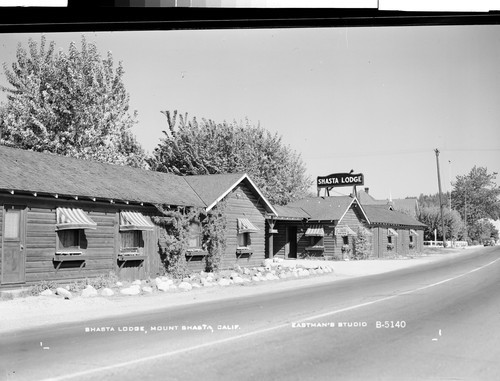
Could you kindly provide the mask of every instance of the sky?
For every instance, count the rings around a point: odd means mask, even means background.
[[[465,175],[475,166],[487,167],[489,172],[500,172],[500,25],[481,26],[427,26],[393,27],[205,30],[81,33],[46,33],[47,40],[54,40],[58,48],[67,51],[70,41],[80,42],[82,34],[97,45],[103,56],[110,50],[116,63],[122,60],[125,71],[124,82],[129,93],[131,110],[138,110],[138,124],[132,129],[139,141],[149,153],[156,147],[167,126],[162,110],[178,110],[191,116],[219,121],[240,121],[245,119],[283,137],[283,142],[302,155],[309,178],[353,170],[364,175],[365,185],[376,199],[399,198],[438,193],[435,148],[440,150],[439,159],[443,192],[451,189],[450,183],[458,175]],[[0,62],[14,62],[17,43],[25,47],[29,38],[40,41],[40,34],[0,34]],[[350,194],[350,188],[335,188],[334,194]],[[0,85],[7,85],[5,74],[0,70]],[[0,95],[0,102],[5,101],[5,95]]]

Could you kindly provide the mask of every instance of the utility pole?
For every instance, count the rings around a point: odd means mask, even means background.
[[[438,180],[439,198],[440,207],[442,224],[443,240],[443,247],[446,247],[445,229],[444,216],[442,198],[442,193],[440,176],[439,161],[439,151],[436,147],[435,151],[436,155],[437,171]]]

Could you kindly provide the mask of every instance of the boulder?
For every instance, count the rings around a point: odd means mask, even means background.
[[[268,258],[266,259],[264,259],[262,263],[263,266],[265,267],[269,267],[273,264],[273,260]]]
[[[82,291],[81,296],[84,297],[93,297],[98,295],[98,293],[96,289],[92,286],[91,285],[87,285],[85,289]]]
[[[123,286],[123,283],[119,281],[117,283],[116,281],[116,286],[120,287]]]
[[[168,283],[164,282],[158,282],[160,283],[156,283],[156,285],[159,291],[168,291],[170,289],[170,285]]]
[[[280,279],[284,279],[288,278],[289,275],[286,273],[280,273],[279,277]]]
[[[251,272],[248,268],[244,268],[243,270],[243,274],[248,275],[252,274],[251,273]]]
[[[104,296],[110,296],[114,295],[113,289],[112,291],[110,288],[104,288],[103,290],[102,288],[101,295]]]
[[[222,286],[227,286],[231,284],[231,281],[230,280],[225,278],[221,278],[218,282],[219,285]]]
[[[190,283],[183,281],[178,286],[179,289],[183,291],[188,291],[192,290],[193,287],[192,287],[191,283]]]
[[[257,282],[259,282],[261,280],[260,277],[259,277],[255,275],[251,277],[252,281]]]
[[[143,288],[142,286],[142,291],[146,293],[151,293],[153,292],[153,288],[149,286],[144,286]]]
[[[141,292],[139,287],[132,286],[130,287],[121,289],[120,292],[121,294],[126,295],[137,295]]]
[[[60,287],[56,289],[56,294],[62,296],[66,299],[71,299],[72,297],[72,296],[71,292],[66,289],[62,287]]]
[[[244,279],[242,277],[236,276],[238,277],[235,277],[232,279],[235,284],[240,284],[244,282]]]
[[[281,263],[285,260],[283,258],[275,257],[273,259],[274,264],[275,263]]]
[[[43,291],[40,294],[40,295],[45,296],[52,296],[53,294],[53,292],[49,289],[47,289]]]
[[[134,280],[132,283],[132,285],[139,285],[140,286],[142,282],[140,281],[142,280]]]
[[[191,283],[193,289],[194,288],[201,288],[201,285],[198,283]]]

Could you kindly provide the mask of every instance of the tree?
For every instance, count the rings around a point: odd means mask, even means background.
[[[491,222],[486,219],[482,219],[475,221],[473,225],[469,229],[469,237],[473,242],[478,243],[483,243],[491,239],[498,240],[499,233],[495,226]]]
[[[123,82],[124,71],[121,61],[115,69],[112,55],[108,51],[107,58],[102,59],[95,44],[88,43],[82,35],[81,50],[72,42],[67,53],[61,51],[55,53],[55,42],[50,42],[47,47],[46,38],[42,36],[40,45],[30,39],[28,52],[19,44],[17,51],[17,60],[8,68],[7,63],[3,65],[6,77],[11,88],[0,87],[7,95],[7,103],[0,105],[0,136],[2,144],[42,152],[46,151],[79,158],[97,160],[103,162],[131,165],[138,167],[146,167],[145,153],[129,129],[136,123],[137,113],[129,113],[129,97]]]
[[[437,230],[437,238],[442,241],[443,239],[441,219],[441,215],[439,206],[434,206],[430,207],[425,207],[421,208],[418,220],[427,225],[424,231],[424,240],[434,240],[434,230]],[[447,239],[451,237],[451,240],[459,240],[463,238],[463,225],[464,225],[459,213],[455,210],[451,210],[447,208],[444,208],[444,219]]]
[[[477,231],[472,229],[476,222],[484,218],[490,218],[495,220],[500,217],[500,203],[499,199],[500,193],[500,189],[495,182],[497,172],[488,173],[487,168],[474,166],[470,172],[466,175],[460,175],[456,177],[456,181],[453,185],[452,196],[452,204],[453,208],[459,211],[467,226],[469,237],[478,240],[479,237]],[[484,226],[480,224],[478,226]]]
[[[188,119],[187,114],[181,115],[176,112],[165,111],[169,131],[163,131],[165,137],[154,151],[150,164],[155,170],[183,175],[192,175],[226,173],[248,173],[271,203],[283,205],[291,201],[305,196],[311,183],[310,179],[305,175],[306,169],[300,155],[283,144],[279,135],[272,134],[259,126],[250,125],[247,119],[244,123],[218,123],[212,120],[203,120],[199,122],[196,118]]]

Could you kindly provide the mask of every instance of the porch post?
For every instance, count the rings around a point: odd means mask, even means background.
[[[272,218],[270,219],[268,219],[269,228],[268,243],[268,258],[271,259],[273,258],[273,231],[275,223]]]

